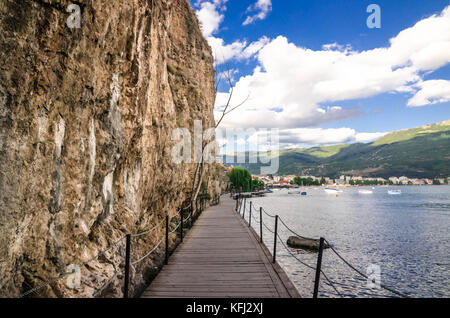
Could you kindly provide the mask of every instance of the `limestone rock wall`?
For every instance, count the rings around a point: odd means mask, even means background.
[[[81,9],[81,28],[69,28],[66,22],[70,14],[66,9],[73,1],[55,0],[1,0],[0,6],[0,297],[12,297],[66,271],[68,265],[83,263],[127,233],[136,233],[157,224],[168,213],[171,217],[186,199],[191,187],[195,164],[175,164],[169,158],[175,141],[171,141],[172,130],[177,127],[193,128],[194,120],[202,119],[204,128],[213,126],[214,84],[213,58],[209,46],[201,34],[197,20],[187,0],[79,0],[75,2]],[[34,297],[88,297],[122,266],[124,250],[122,243],[114,250],[110,251],[81,270],[81,288],[69,288],[67,280],[62,280],[36,293]],[[144,255],[162,234],[162,229],[133,243],[132,259]],[[133,289],[143,285],[157,261],[149,259],[132,271]],[[208,166],[205,181],[212,196],[220,188],[214,180],[221,169],[215,166]],[[109,291],[111,295],[120,296],[122,282],[120,276]]]

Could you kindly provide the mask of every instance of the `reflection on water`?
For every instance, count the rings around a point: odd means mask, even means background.
[[[326,194],[321,188],[313,189],[306,189],[308,196],[289,195],[287,189],[263,197],[250,199],[258,209],[262,205],[267,212],[279,215],[294,231],[303,236],[315,238],[324,237],[331,242],[338,252],[364,273],[372,263],[381,267],[381,282],[413,297],[450,297],[450,259],[448,250],[450,246],[450,186],[445,186],[402,187],[402,195],[394,196],[386,194],[389,188],[381,187],[375,189],[373,195],[362,195],[354,188],[347,189],[338,196]],[[336,285],[340,293],[348,297],[386,297],[395,296],[388,292],[366,288],[368,283],[350,269],[329,250],[324,251],[323,268],[325,273]],[[312,297],[315,272],[298,263],[279,243],[276,257],[291,277],[303,297]],[[315,267],[318,254],[294,251],[302,261]],[[320,288],[320,297],[338,297],[333,289],[322,278]],[[265,229],[263,237],[270,250],[273,245],[273,235]],[[279,232],[284,241],[292,234],[279,224]],[[273,230],[274,219],[264,216],[264,222]],[[259,225],[252,224],[259,234]]]

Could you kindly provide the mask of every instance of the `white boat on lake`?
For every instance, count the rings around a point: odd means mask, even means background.
[[[336,195],[340,193],[337,189],[325,188],[324,191],[328,194]]]
[[[362,194],[368,195],[369,194],[373,194],[373,191],[369,190],[359,190],[359,193]]]
[[[401,195],[402,193],[402,191],[400,190],[389,190],[388,193],[390,195]]]

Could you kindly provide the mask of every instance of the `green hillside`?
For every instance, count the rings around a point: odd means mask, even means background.
[[[417,137],[424,136],[431,134],[448,131],[450,128],[450,120],[443,122],[439,123],[406,130],[402,130],[391,133],[381,138],[373,143],[373,146],[377,146],[386,144],[390,144],[399,142],[413,139]]]
[[[349,175],[358,175],[370,177],[380,177],[403,176],[423,178],[446,177],[450,176],[450,121],[391,133],[372,143],[366,144],[361,143],[345,145],[286,150],[280,152],[279,157],[280,164],[279,175],[295,174],[300,175],[310,175],[336,177],[344,174]],[[248,169],[254,174],[260,174],[260,164],[243,164],[242,166]]]

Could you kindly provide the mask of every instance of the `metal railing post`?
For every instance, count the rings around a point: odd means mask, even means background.
[[[320,281],[321,267],[322,263],[322,259],[324,244],[324,238],[320,238],[319,250],[317,262],[315,279],[314,288],[313,298],[318,298],[318,293]]]
[[[263,243],[263,214],[262,207],[260,207],[260,242]]]
[[[237,195],[236,198],[236,205],[235,210],[237,213],[238,209],[239,198]]]
[[[124,298],[128,298],[129,294],[129,274],[130,264],[131,244],[131,235],[127,233],[126,238],[126,247],[125,264],[125,268],[124,287],[124,292],[123,296]]]
[[[251,227],[251,223],[252,213],[252,200],[250,203],[249,218],[249,227]]]
[[[275,221],[274,238],[274,242],[273,259],[273,263],[276,263],[276,252],[277,242],[278,234],[277,236],[278,224],[278,215],[276,215],[275,217]]]
[[[166,215],[166,226],[165,243],[165,265],[168,265],[169,251],[169,217],[170,216]]]
[[[246,205],[246,198],[244,198],[244,208],[242,218],[245,219]]]
[[[241,214],[242,210],[243,203],[244,199],[241,197],[240,196],[239,207],[239,214]]]
[[[181,221],[180,228],[180,239],[182,243],[183,241],[183,231],[184,223],[183,225],[184,221],[184,210],[179,211],[181,212],[181,219],[180,223]]]

